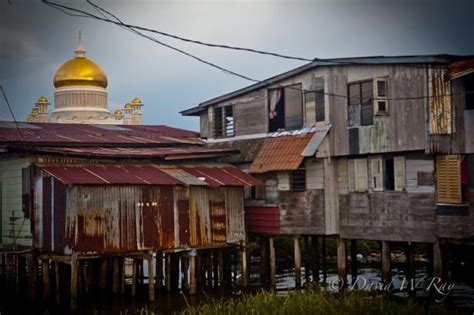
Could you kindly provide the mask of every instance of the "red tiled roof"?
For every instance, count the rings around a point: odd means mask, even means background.
[[[262,173],[270,171],[289,170],[296,170],[300,165],[304,158],[302,153],[315,133],[311,133],[301,136],[287,136],[267,138],[258,152],[257,156],[250,167],[250,173]]]

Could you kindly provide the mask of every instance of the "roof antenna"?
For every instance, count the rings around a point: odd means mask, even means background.
[[[81,30],[79,30],[79,35],[77,45],[75,51],[76,58],[77,57],[85,57],[86,51],[83,44]]]

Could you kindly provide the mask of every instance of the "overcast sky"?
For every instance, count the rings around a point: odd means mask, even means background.
[[[428,1],[373,0],[351,1],[216,1],[108,1],[96,0],[96,3],[110,10],[127,23],[139,25],[203,41],[247,47],[312,58],[316,57],[325,58],[379,55],[448,54],[474,54],[474,1]],[[88,57],[100,65],[108,76],[109,109],[113,110],[137,96],[144,102],[144,124],[163,124],[197,130],[198,118],[179,116],[179,111],[197,105],[201,102],[250,84],[245,80],[226,74],[110,24],[79,17],[72,17],[36,1],[2,0],[0,4],[0,82],[5,88],[17,119],[24,121],[36,99],[42,94],[53,100],[54,89],[52,80],[58,67],[73,56],[79,29],[82,33]],[[202,47],[160,37],[161,40],[229,69],[257,79],[264,79],[303,64],[299,62],[241,52]],[[84,1],[57,1],[98,13]],[[0,120],[11,120],[4,101],[0,97]]]

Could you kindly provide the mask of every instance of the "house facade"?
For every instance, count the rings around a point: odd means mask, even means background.
[[[437,56],[415,56],[350,58],[313,62],[261,82],[205,102],[181,113],[190,116],[199,116],[201,136],[211,148],[240,147],[240,159],[230,161],[265,182],[265,188],[253,188],[247,191],[246,218],[248,232],[265,237],[277,235],[295,235],[295,261],[297,286],[299,279],[299,236],[334,235],[338,240],[338,270],[344,280],[346,275],[346,240],[372,240],[381,241],[383,278],[390,278],[390,243],[395,242],[406,243],[407,260],[413,259],[413,244],[429,244],[432,248],[432,259],[435,273],[441,275],[446,268],[443,262],[447,246],[452,243],[471,244],[474,236],[474,183],[474,148],[472,136],[474,125],[473,81],[474,73],[472,57],[441,55]],[[319,267],[312,270],[319,276]]]

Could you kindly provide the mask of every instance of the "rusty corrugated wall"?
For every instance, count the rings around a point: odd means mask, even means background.
[[[429,102],[429,122],[430,124],[429,129],[431,134],[452,134],[452,115],[451,92],[451,85],[449,80],[446,80],[446,69],[436,68],[430,68],[428,75],[429,93],[430,97]]]
[[[209,206],[210,214],[211,230],[212,244],[225,244],[227,236],[226,233],[226,214],[225,191],[226,188],[209,188],[208,192],[209,198]]]
[[[194,247],[206,246],[211,244],[210,213],[209,215],[209,202],[207,188],[195,186],[189,187],[190,193],[190,245]]]
[[[244,207],[243,200],[244,202],[243,187],[226,187],[225,197],[226,201],[227,217],[227,242],[232,243],[243,241],[245,240],[245,226]]]

